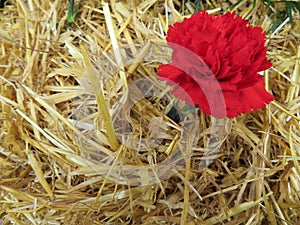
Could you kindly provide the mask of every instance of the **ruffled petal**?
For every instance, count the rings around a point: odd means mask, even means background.
[[[266,59],[265,34],[260,27],[252,27],[248,25],[248,22],[241,17],[229,12],[220,16],[210,15],[205,11],[193,15],[189,18],[185,18],[183,22],[177,22],[169,27],[167,38],[169,46],[173,49],[172,60],[170,64],[160,66],[158,73],[161,80],[166,80],[169,85],[175,85],[173,93],[176,97],[184,101],[188,104],[193,104],[198,105],[203,112],[217,117],[235,117],[242,113],[246,113],[263,107],[275,98],[264,89],[264,82],[263,77],[257,73],[269,68],[273,65]]]
[[[169,64],[164,64],[166,65],[160,65],[157,73],[160,78],[160,80],[166,80],[168,83],[168,80],[173,81],[171,82],[176,83],[180,82],[181,78],[181,76],[185,75],[185,73],[179,69]]]
[[[252,110],[256,110],[264,107],[272,101],[274,100],[274,96],[265,90],[265,84],[263,80],[261,80],[252,86],[244,89],[239,90],[239,100],[241,104],[240,104],[239,108],[242,113],[246,113]]]
[[[235,117],[242,113],[247,113],[253,111],[251,110],[256,110],[260,109],[264,107],[272,101],[274,100],[274,96],[270,94],[270,93],[266,91],[264,85],[265,85],[263,80],[261,80],[253,85],[253,86],[242,89],[240,89],[236,92],[223,92],[226,103],[227,111],[227,117],[231,117],[229,118]]]

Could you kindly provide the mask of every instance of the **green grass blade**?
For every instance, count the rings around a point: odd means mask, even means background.
[[[233,4],[230,8],[230,12],[231,11],[243,1],[244,0],[238,0],[237,2]]]
[[[285,2],[287,15],[289,18],[291,25],[293,25],[292,11],[293,5],[290,1],[287,1]]]
[[[278,25],[279,27],[281,23],[282,24],[287,17],[286,13],[285,16],[283,14],[280,18],[279,16],[279,19],[274,22],[272,26],[267,32],[267,34],[273,33],[278,27]]]
[[[82,0],[79,1],[78,3],[75,7],[74,9],[74,0],[68,0],[68,11],[66,21],[67,21],[66,24],[67,27],[71,26],[75,21],[78,13],[79,8],[82,2]]]
[[[195,14],[199,11],[200,5],[200,0],[196,0],[195,2],[195,6],[194,13]]]

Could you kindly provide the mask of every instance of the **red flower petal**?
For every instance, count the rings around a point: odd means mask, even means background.
[[[265,91],[263,77],[258,74],[258,72],[267,69],[273,65],[266,59],[265,34],[260,27],[250,27],[246,21],[233,13],[226,13],[225,15],[217,16],[210,15],[204,11],[194,15],[180,23],[178,22],[170,26],[167,36],[168,45],[173,49],[172,60],[170,64],[160,66],[158,74],[162,80],[167,80],[168,85],[177,84],[172,91],[174,95],[188,104],[198,105],[206,114],[210,114],[217,117],[235,117],[242,113],[249,112],[263,107],[275,98],[272,95]]]
[[[157,74],[160,76],[161,81],[162,80],[172,81],[174,83],[179,83],[181,79],[181,75],[182,77],[185,73],[179,69],[175,67],[170,65],[171,64],[166,64],[165,65],[161,65],[160,64],[159,69]]]
[[[260,81],[254,84],[253,86],[238,90],[238,92],[223,92],[224,97],[226,102],[227,112],[227,117],[235,117],[242,113],[247,113],[253,110],[256,110],[264,107],[272,101],[274,100],[274,96],[273,96],[265,90],[264,86],[264,82],[265,81],[261,80]]]

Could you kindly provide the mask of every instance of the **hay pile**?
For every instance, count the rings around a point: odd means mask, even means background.
[[[264,109],[236,118],[225,129],[225,140],[212,163],[207,168],[198,169],[211,126],[210,118],[201,114],[196,118],[189,114],[184,121],[190,130],[189,136],[180,143],[183,127],[165,115],[174,99],[169,92],[169,88],[154,75],[159,64],[168,62],[170,53],[165,46],[165,34],[169,24],[193,13],[194,7],[191,2],[153,0],[143,1],[83,1],[79,9],[78,19],[67,29],[65,24],[68,1],[33,1],[13,0],[0,11],[0,104],[0,224],[199,224],[300,224],[300,206],[300,116],[299,75],[300,71],[299,16],[295,14],[293,28],[286,19],[268,38],[268,58],[274,65],[265,75],[267,87],[277,99]],[[266,30],[272,25],[270,13],[258,0],[254,9],[243,1],[236,8],[238,13],[255,25],[260,25]],[[207,6],[211,13],[220,14],[228,10],[235,1],[226,1],[219,5],[211,0]],[[189,137],[199,135],[199,141]]]

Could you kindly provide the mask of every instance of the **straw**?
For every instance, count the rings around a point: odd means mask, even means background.
[[[68,1],[38,1],[10,0],[0,12],[0,220],[0,224],[177,224],[195,225],[200,224],[287,224],[299,224],[300,207],[300,103],[300,46],[300,24],[298,11],[293,13],[293,27],[289,22],[289,18],[283,20],[267,38],[267,56],[273,67],[264,72],[265,88],[275,96],[275,100],[265,108],[238,116],[225,126],[226,130],[217,130],[224,136],[218,152],[207,150],[212,131],[211,122],[216,124],[222,121],[212,121],[200,111],[195,118],[191,112],[178,123],[167,115],[169,109],[178,102],[178,107],[184,107],[183,103],[176,101],[170,87],[156,77],[158,66],[171,61],[171,51],[166,46],[166,32],[171,24],[189,17],[194,13],[195,1],[162,0],[92,1],[82,1],[76,18],[70,27],[66,27]],[[250,24],[260,26],[266,31],[275,23],[272,15],[284,10],[284,4],[274,3],[270,10],[259,0],[253,8],[253,1],[239,1],[232,10],[248,20]],[[200,2],[200,9],[206,8],[208,12],[217,15],[225,14],[237,1],[207,1]],[[200,162],[211,162],[203,169]]]

